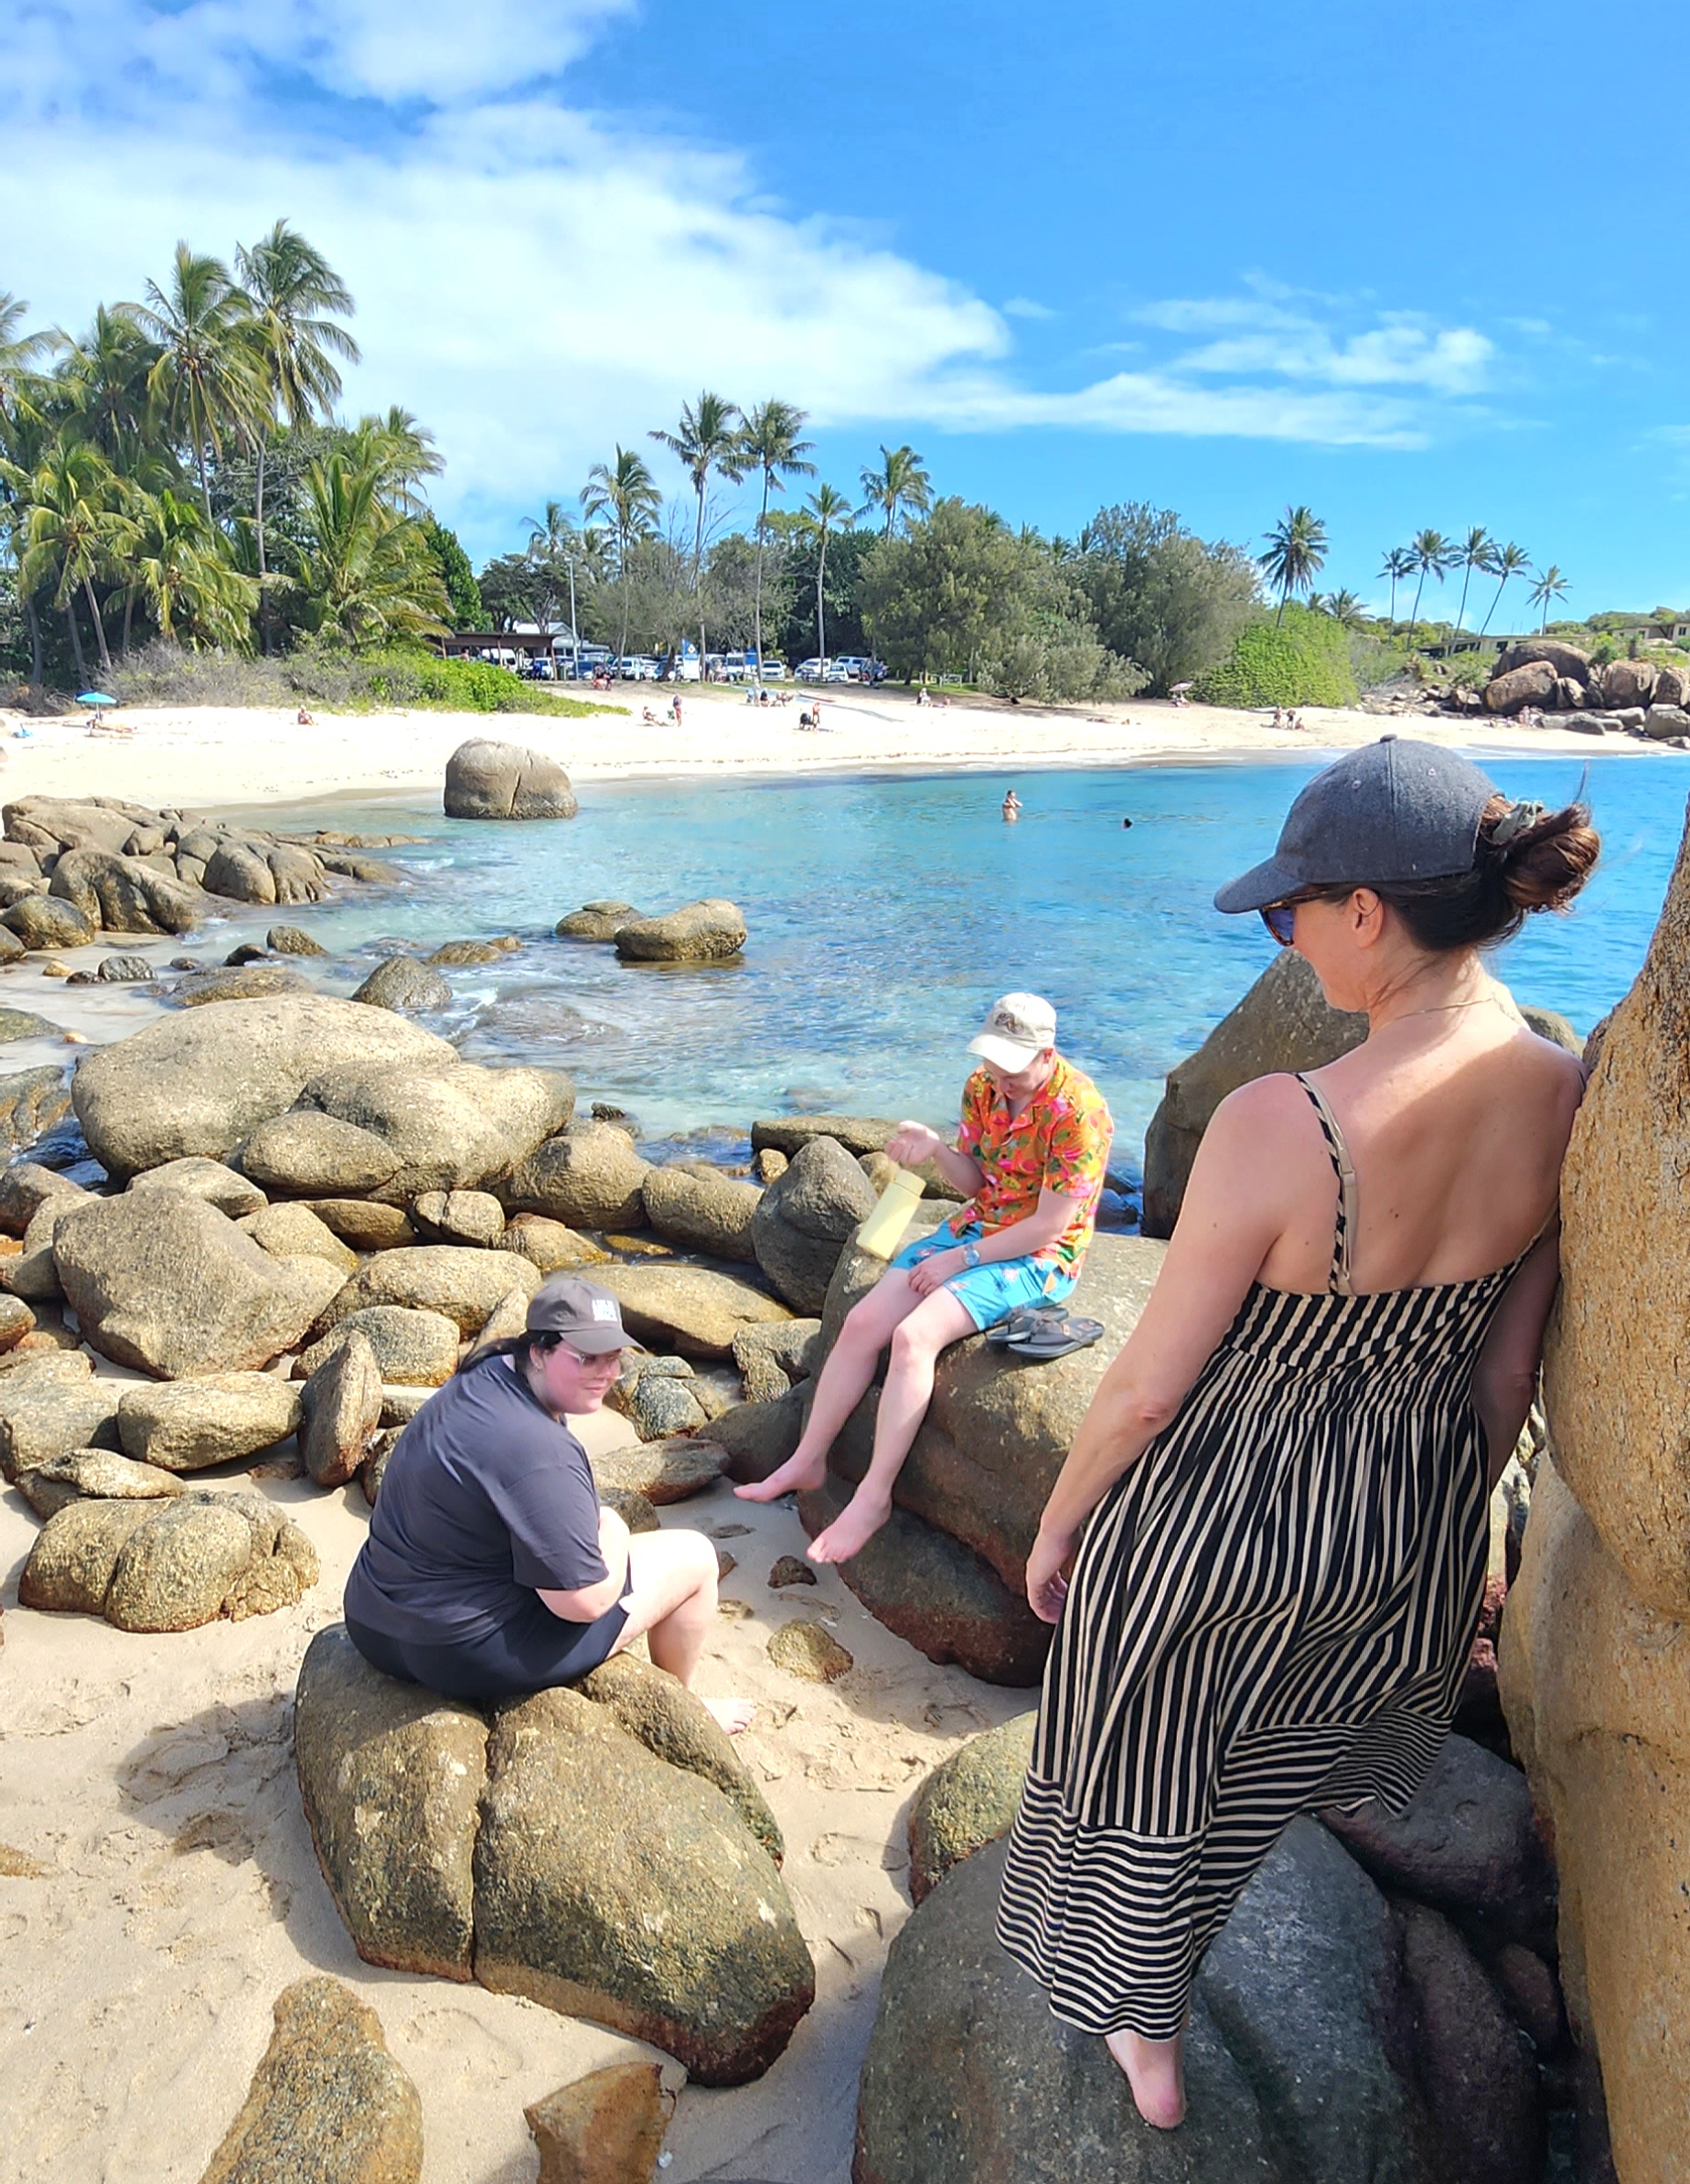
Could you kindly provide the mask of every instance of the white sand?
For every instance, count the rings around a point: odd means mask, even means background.
[[[1659,750],[1634,739],[1407,712],[1389,719],[1371,711],[1305,709],[1303,733],[1273,729],[1270,714],[1145,701],[1088,712],[979,702],[920,707],[904,691],[829,691],[822,696],[823,730],[808,733],[796,723],[811,693],[765,711],[744,704],[743,691],[683,686],[683,726],[643,722],[642,714],[667,715],[668,695],[626,684],[601,701],[619,712],[585,719],[401,712],[339,715],[319,711],[309,727],[281,710],[136,708],[112,716],[130,730],[89,730],[82,719],[31,722],[27,737],[0,741],[0,796],[108,794],[151,805],[207,808],[351,795],[438,794],[450,752],[470,735],[512,741],[556,756],[581,781],[652,775],[797,774],[842,770],[1119,765],[1274,752],[1310,755],[1369,741],[1389,730],[1498,755]]]

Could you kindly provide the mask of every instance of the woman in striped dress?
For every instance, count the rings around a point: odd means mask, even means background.
[[[1131,1338],[1105,1376],[1047,1505],[1027,1572],[1032,1606],[1056,1624],[1030,1772],[1005,1868],[999,1935],[1067,2023],[1105,2037],[1147,2121],[1169,2128],[1184,2115],[1180,2039],[1197,1964],[1282,1830],[1299,1812],[1376,1799],[1400,1811],[1425,1778],[1453,1716],[1481,1601],[1490,1490],[1529,1409],[1556,1271],[1557,1175],[1584,1081],[1577,1060],[1531,1032],[1480,957],[1534,911],[1568,904],[1598,853],[1586,811],[1510,804],[1471,763],[1439,747],[1387,737],[1317,775],[1293,805],[1275,856],[1215,897],[1223,911],[1260,909],[1275,938],[1306,957],[1333,1007],[1368,1014],[1366,1042],[1321,1071],[1257,1079],[1224,1101],[1204,1136],[1158,1284]]]

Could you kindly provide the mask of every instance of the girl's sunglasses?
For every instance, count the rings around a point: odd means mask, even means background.
[[[1282,948],[1293,944],[1297,899],[1264,906],[1259,914],[1265,926],[1275,941]]]

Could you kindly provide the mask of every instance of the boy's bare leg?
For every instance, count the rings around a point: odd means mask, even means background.
[[[843,1562],[857,1554],[891,1516],[893,1485],[907,1456],[931,1399],[937,1358],[945,1348],[976,1331],[973,1317],[953,1293],[942,1288],[923,1300],[893,1333],[888,1367],[878,1408],[873,1449],[870,1469],[840,1516],[810,1543],[809,1558],[822,1564]]]
[[[766,1503],[792,1491],[812,1491],[825,1483],[827,1456],[836,1437],[872,1382],[880,1354],[896,1331],[923,1303],[903,1269],[891,1269],[848,1315],[818,1377],[803,1434],[792,1456],[765,1480],[734,1488],[739,1498]]]
[[[714,1627],[717,1612],[717,1563],[714,1547],[701,1533],[680,1529],[633,1535],[629,1541],[629,1572],[633,1589],[625,1604],[627,1621],[612,1651],[620,1654],[640,1635],[646,1635],[652,1662],[690,1688],[709,1632]],[[754,1711],[753,1703],[738,1699],[701,1700],[731,1735],[747,1727]]]

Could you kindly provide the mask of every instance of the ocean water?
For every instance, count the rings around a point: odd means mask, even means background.
[[[574,1073],[582,1098],[626,1108],[653,1137],[716,1126],[738,1140],[756,1115],[820,1108],[953,1122],[971,1033],[994,996],[1013,988],[1043,992],[1058,1010],[1060,1045],[1099,1081],[1117,1119],[1116,1164],[1136,1172],[1165,1071],[1194,1048],[1267,964],[1273,948],[1258,920],[1215,914],[1214,888],[1270,851],[1287,805],[1323,755],[1284,760],[1064,771],[587,785],[574,823],[502,826],[455,821],[403,802],[301,808],[283,821],[426,834],[426,842],[394,854],[409,873],[401,894],[344,900],[302,917],[343,960],[321,975],[344,992],[391,946],[512,930],[530,945],[493,969],[449,971],[455,1004],[440,1024],[471,1057],[542,1062]],[[1571,915],[1536,918],[1496,963],[1520,1000],[1559,1010],[1583,1033],[1623,994],[1642,959],[1680,840],[1690,766],[1677,753],[1591,759],[1505,758],[1483,763],[1504,789],[1556,803],[1584,788],[1605,840],[1603,865]],[[608,947],[554,939],[556,918],[591,898],[621,898],[653,912],[719,894],[744,908],[751,936],[742,964],[688,969],[625,967]],[[1012,781],[1025,806],[1018,826],[1002,824],[998,803]]]

